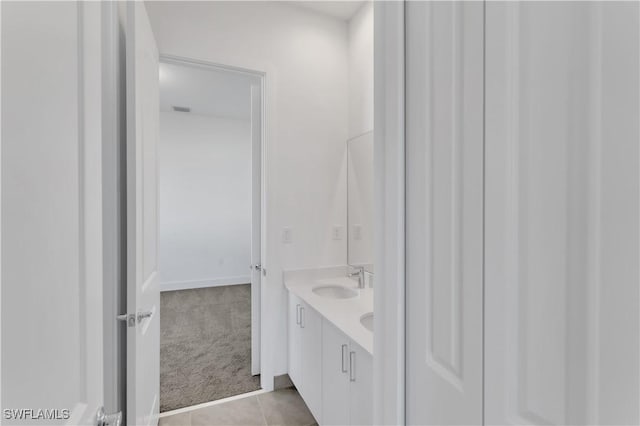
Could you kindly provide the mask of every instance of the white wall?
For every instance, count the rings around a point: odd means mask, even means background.
[[[346,230],[345,142],[348,136],[348,50],[346,22],[282,3],[264,2],[148,2],[147,7],[161,53],[186,57],[265,72],[266,138],[266,182],[268,197],[266,203],[267,237],[266,258],[262,260],[268,272],[263,286],[263,306],[269,306],[269,315],[263,325],[263,379],[267,386],[274,374],[284,374],[287,369],[286,340],[286,294],[282,281],[282,270],[346,264],[346,238],[332,240],[332,226],[337,225]],[[282,244],[282,227],[291,227],[293,240],[291,244]]]
[[[249,120],[227,118],[176,112],[160,112],[159,177],[159,199],[160,277],[162,290],[166,290],[246,283],[251,282],[249,273],[251,234],[251,137]]]
[[[349,50],[349,138],[353,138],[373,129],[373,51],[373,2],[367,1],[350,20],[348,26]]]

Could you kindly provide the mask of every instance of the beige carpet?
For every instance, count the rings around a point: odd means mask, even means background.
[[[251,299],[250,284],[166,292],[161,293],[160,392],[160,411],[164,412],[260,389],[259,376],[251,376]]]

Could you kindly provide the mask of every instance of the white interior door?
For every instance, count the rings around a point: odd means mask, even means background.
[[[159,355],[160,299],[158,273],[157,190],[157,144],[159,128],[159,59],[156,44],[143,2],[127,2],[126,56],[127,90],[127,305],[129,317],[127,331],[127,420],[129,424],[144,425],[157,424],[157,415],[159,411]]]
[[[406,9],[406,326],[406,420],[408,424],[433,425],[482,424],[482,366],[483,302],[482,298],[483,158],[483,2],[406,2]]]
[[[103,403],[102,263],[101,98],[101,6],[97,2],[1,2],[2,68],[1,104],[2,182],[1,190],[2,288],[2,424],[96,424],[96,412]]]
[[[639,262],[639,207],[640,73],[639,4],[635,2],[486,2],[486,146],[485,423],[492,425],[638,424],[640,407]]]
[[[251,371],[253,375],[260,374],[261,319],[261,309],[260,305],[262,272],[262,240],[261,236],[262,220],[262,90],[260,85],[251,85],[251,119],[252,157],[252,199],[251,260]],[[257,269],[255,265],[261,265]]]

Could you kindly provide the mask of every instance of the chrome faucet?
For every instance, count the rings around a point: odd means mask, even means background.
[[[353,277],[357,276],[358,278],[358,288],[363,289],[361,288],[365,288],[365,284],[364,267],[362,266],[354,266],[355,271],[353,272],[348,273],[348,277]]]

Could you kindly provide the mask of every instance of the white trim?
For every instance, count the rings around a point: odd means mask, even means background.
[[[405,51],[404,17],[405,5],[403,1],[391,2],[375,2],[374,7],[374,177],[375,186],[374,231],[375,238],[374,263],[376,267],[376,282],[384,284],[375,286],[376,296],[374,300],[374,354],[374,424],[404,424],[405,418],[405,148],[404,135],[405,123],[404,114],[405,94],[404,77]]]
[[[168,417],[173,415],[186,413],[200,409],[217,405],[250,397],[270,392],[261,388],[260,390],[253,391],[217,400],[186,407],[169,411],[163,412],[159,414],[159,418]]]
[[[250,275],[245,276],[225,277],[219,278],[215,278],[204,280],[177,281],[160,283],[160,292],[179,290],[190,289],[225,286],[231,285],[248,284],[252,281]]]

